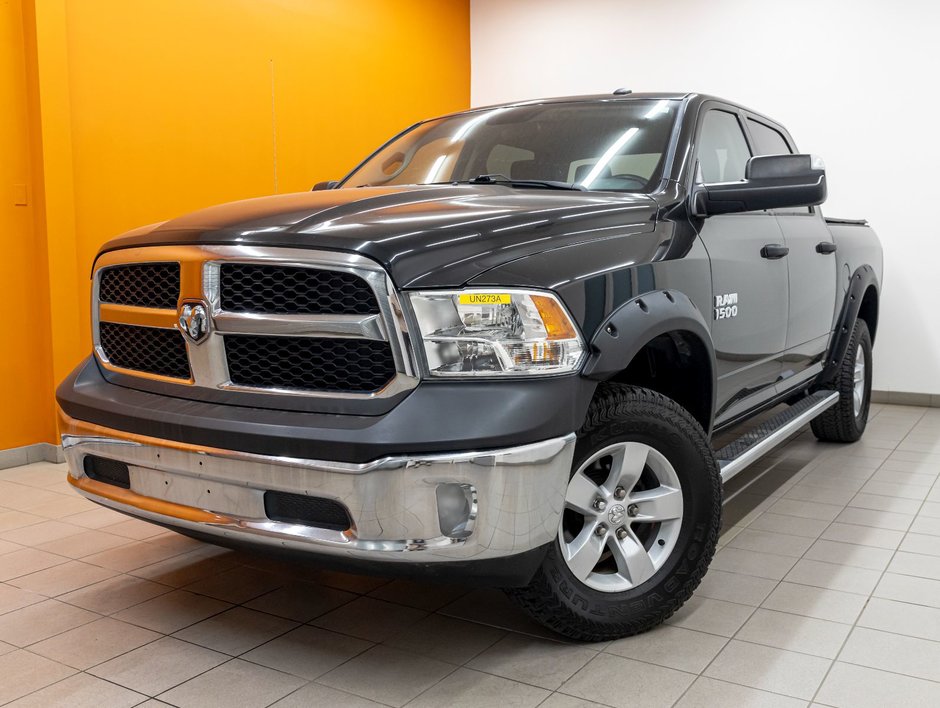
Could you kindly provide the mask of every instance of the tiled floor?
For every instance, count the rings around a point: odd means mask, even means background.
[[[542,631],[494,591],[349,576],[267,561],[205,545],[91,505],[69,490],[63,466],[41,463],[0,472],[0,704],[23,706],[335,706],[672,706],[937,706],[940,701],[940,410],[877,405],[863,442],[849,446],[819,444],[807,430],[735,480],[727,491],[726,526],[712,568],[692,600],[663,627],[640,637],[595,645],[564,643]]]

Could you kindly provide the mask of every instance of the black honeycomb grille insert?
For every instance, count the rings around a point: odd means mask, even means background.
[[[181,379],[190,379],[190,369],[185,342],[180,331],[106,322],[99,322],[99,342],[109,362],[116,367]]]
[[[99,294],[99,302],[145,307],[176,309],[180,290],[180,265],[176,263],[145,263],[110,267],[102,270],[100,277]]]
[[[129,467],[126,463],[111,459],[89,455],[84,458],[83,467],[85,474],[93,480],[126,489],[130,489]]]
[[[364,393],[373,392],[383,387],[396,374],[393,359],[388,342],[361,340],[251,336],[225,336],[225,349],[230,378],[233,384],[254,387]]]
[[[370,314],[379,312],[375,295],[365,280],[355,274],[309,268],[272,265],[225,263],[220,266],[221,309],[225,311],[236,312],[274,314]]]
[[[267,491],[264,495],[265,514],[271,520],[339,530],[349,529],[352,524],[347,508],[335,500],[283,492]]]

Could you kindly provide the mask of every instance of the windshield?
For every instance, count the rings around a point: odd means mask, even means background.
[[[635,99],[624,101],[559,103],[496,108],[428,121],[418,125],[384,147],[344,180],[343,187],[380,186],[466,182],[483,175],[499,175],[510,180],[546,181],[573,184],[589,190],[644,192],[658,184],[679,101]]]

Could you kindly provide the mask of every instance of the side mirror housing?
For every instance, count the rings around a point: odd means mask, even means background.
[[[328,190],[336,188],[339,184],[339,180],[330,180],[326,181],[322,181],[318,182],[313,186],[312,191],[317,191]]]
[[[697,216],[704,216],[779,208],[822,205],[827,195],[827,189],[824,164],[820,158],[806,154],[793,155],[771,155],[751,157],[746,165],[745,180],[737,182],[706,184],[694,196],[694,211]]]

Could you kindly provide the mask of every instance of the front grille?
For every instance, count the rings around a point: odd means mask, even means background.
[[[287,314],[370,314],[380,312],[375,296],[367,281],[354,274],[330,270],[274,265],[223,263],[220,267],[220,297],[222,310],[235,313]]]
[[[352,524],[347,508],[335,500],[283,492],[267,491],[264,495],[265,514],[271,520],[339,530],[349,529]]]
[[[395,374],[395,368],[389,344],[381,341],[319,338],[245,336],[225,336],[226,358],[231,382],[239,386],[364,393],[374,392],[386,385]]]
[[[100,302],[141,307],[162,308],[176,308],[180,290],[180,263],[150,263],[117,266],[106,268],[100,274],[99,297]]]
[[[416,385],[403,337],[397,335],[407,327],[386,273],[373,261],[357,254],[277,247],[193,246],[153,246],[104,254],[95,275],[95,347],[101,366],[119,376],[122,384],[133,386],[134,376],[159,376],[179,385],[174,395],[224,403],[265,390],[279,396],[253,396],[261,407],[309,408],[302,398],[345,398],[344,407],[353,412],[376,408],[368,399],[394,396]],[[181,303],[198,303],[206,307],[209,330],[203,341],[191,342],[180,324]],[[134,262],[121,262],[130,255]]]
[[[116,367],[181,379],[190,379],[190,369],[185,342],[180,332],[176,330],[147,327],[106,322],[99,322],[99,342],[105,356],[112,365]]]
[[[90,479],[125,489],[130,489],[129,467],[126,463],[106,458],[89,455],[84,458],[83,465],[84,472]]]

